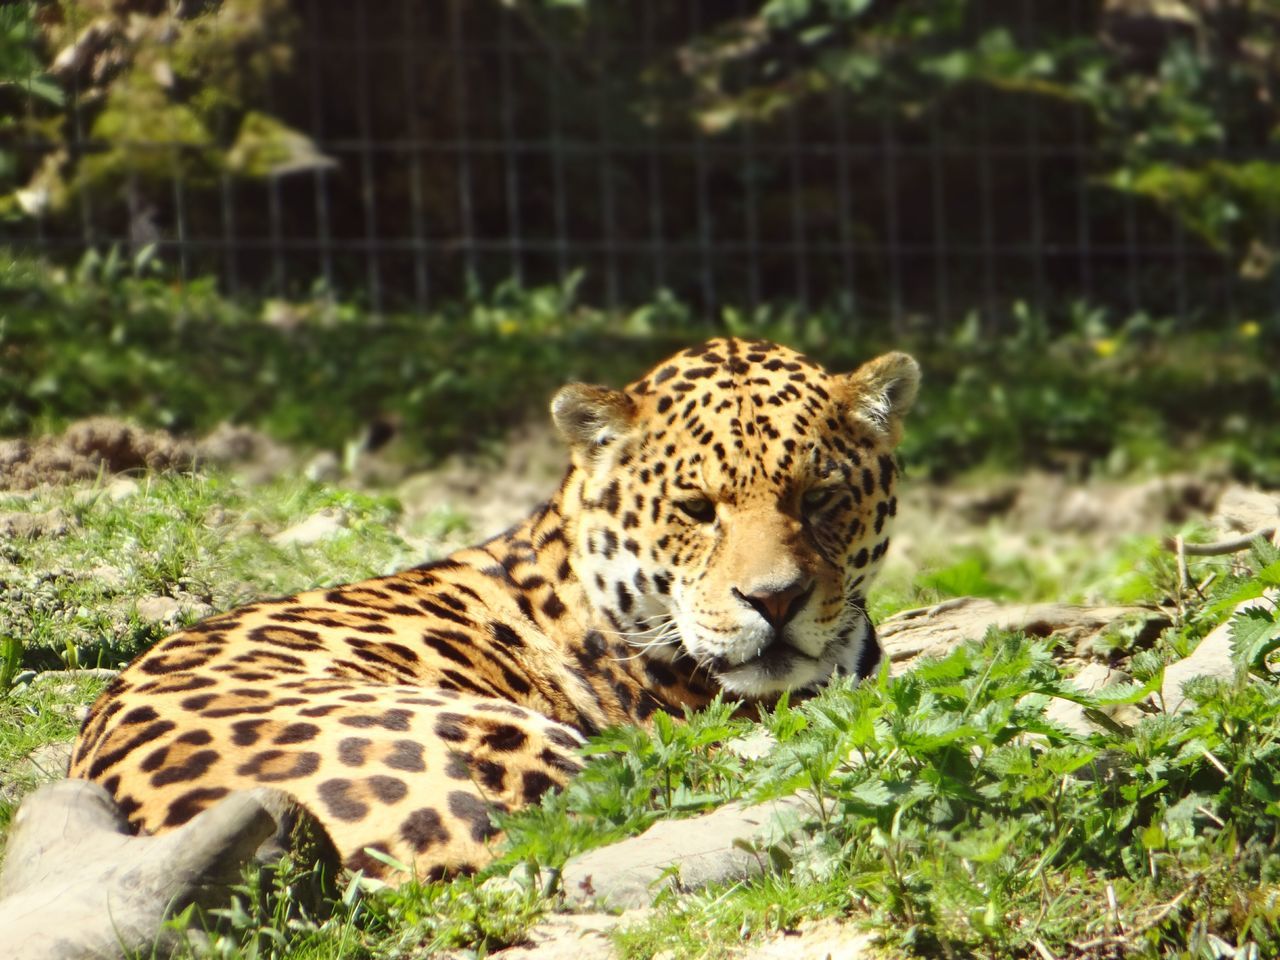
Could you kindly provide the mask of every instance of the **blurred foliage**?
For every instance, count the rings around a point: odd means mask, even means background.
[[[26,25],[19,48],[28,56],[27,75],[36,75],[35,53],[47,60],[41,81],[59,96],[21,105],[26,113],[17,157],[30,173],[24,188],[0,199],[0,213],[59,217],[87,196],[96,202],[107,224],[140,244],[161,238],[159,222],[172,221],[177,211],[160,199],[176,190],[189,190],[211,202],[227,177],[253,178],[332,166],[305,135],[252,109],[269,95],[270,80],[291,68],[295,23],[286,0],[225,0],[169,4],[137,0],[47,0],[17,5],[8,17]]]
[[[0,199],[0,220],[11,219],[19,210],[13,192],[19,188],[17,159],[13,152],[4,148],[5,141],[25,135],[29,117],[25,116],[27,104],[39,104],[51,110],[61,107],[64,101],[61,88],[46,75],[35,49],[36,29],[34,18],[35,3],[15,3],[0,7]]]
[[[1020,298],[1061,322],[1060,304],[1076,299],[1209,319],[1274,306],[1278,280],[1275,96],[1280,75],[1280,5],[1270,0],[1069,0],[1051,4],[1022,0],[490,0],[363,5],[337,0],[46,0],[9,7],[0,46],[0,81],[25,78],[26,97],[0,96],[0,117],[23,128],[22,145],[0,152],[0,209],[43,217],[42,229],[79,241],[89,197],[96,231],[142,244],[184,236],[345,243],[367,242],[371,223],[390,246],[380,262],[386,285],[406,295],[421,278],[394,244],[430,244],[433,292],[462,294],[470,270],[487,286],[518,272],[541,283],[563,266],[535,241],[561,235],[623,244],[586,262],[589,299],[602,293],[604,257],[615,256],[623,302],[643,302],[662,284],[693,300],[710,258],[722,302],[794,290],[798,241],[814,300],[856,292],[856,314],[955,317],[976,306],[1001,320]],[[249,242],[226,250],[187,249],[205,271],[233,266],[245,280],[269,282],[280,268]],[[627,246],[641,239],[704,253],[673,261],[663,278]],[[466,237],[527,238],[516,252],[467,249]],[[353,256],[331,265],[337,284],[364,284],[363,265]],[[423,149],[421,145],[511,144],[505,151]],[[715,222],[707,226],[699,200],[705,189],[715,194]],[[604,146],[550,153],[552,142]],[[721,242],[760,244],[751,258]],[[566,210],[556,196],[565,188],[576,197]],[[333,177],[292,176],[335,168]],[[330,158],[310,137],[336,146]]]
[[[984,336],[976,314],[955,333],[905,338],[851,336],[842,312],[775,308],[699,321],[687,306],[668,297],[626,312],[607,312],[579,303],[576,285],[527,289],[511,283],[463,298],[426,315],[388,315],[373,321],[364,310],[320,294],[301,301],[234,301],[219,294],[213,279],[180,283],[147,256],[91,255],[72,271],[0,254],[0,435],[38,433],[90,414],[115,414],[182,432],[205,432],[224,420],[257,426],[284,440],[339,450],[377,419],[395,422],[411,456],[428,458],[497,437],[513,424],[539,418],[553,390],[572,379],[624,384],[677,348],[710,335],[766,336],[801,348],[835,369],[850,369],[890,346],[916,352],[926,379],[901,453],[909,468],[944,475],[982,465],[1053,467],[1080,475],[1099,470],[1120,473],[1191,466],[1193,458],[1242,477],[1280,484],[1280,435],[1260,414],[1280,407],[1280,373],[1273,362],[1280,335],[1253,322],[1219,332],[1185,332],[1177,322],[1075,305],[1069,329],[1050,335],[1045,317],[1024,306],[1014,309],[1018,329],[1003,338]]]

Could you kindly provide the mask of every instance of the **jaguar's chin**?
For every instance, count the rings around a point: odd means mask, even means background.
[[[754,699],[779,695],[785,691],[814,686],[824,682],[830,675],[833,665],[821,659],[809,656],[783,640],[778,640],[750,659],[731,665],[724,662],[712,663],[711,671],[728,694]]]

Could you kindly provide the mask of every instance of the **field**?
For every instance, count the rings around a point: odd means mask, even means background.
[[[1266,957],[1280,953],[1280,711],[1271,658],[1280,641],[1273,602],[1233,615],[1236,604],[1280,587],[1280,553],[1261,540],[1239,554],[1189,558],[1185,571],[1161,538],[1214,539],[1207,515],[1221,492],[1237,481],[1280,486],[1280,435],[1257,414],[1276,407],[1280,385],[1256,326],[1192,335],[1148,318],[1115,319],[1081,308],[1068,328],[1050,330],[1035,318],[996,340],[967,329],[909,344],[926,368],[926,386],[903,453],[908,485],[890,566],[871,602],[875,619],[956,597],[1122,603],[1158,609],[1170,625],[1154,634],[1121,621],[1084,648],[1069,639],[994,632],[914,670],[776,709],[756,725],[714,708],[683,723],[607,733],[587,749],[594,762],[568,792],[508,819],[503,857],[481,877],[376,892],[339,877],[329,902],[299,917],[288,885],[225,911],[209,953],[216,956],[398,957],[446,948],[487,953],[517,942],[556,902],[556,873],[570,855],[642,831],[657,820],[809,790],[827,802],[804,838],[758,852],[772,866],[760,879],[685,895],[660,894],[652,910],[612,936],[621,957],[735,956],[819,920],[876,934],[886,957]],[[146,268],[97,258],[71,276],[8,259],[0,354],[9,365],[0,390],[0,459],[8,485],[0,496],[0,826],[35,785],[56,775],[79,716],[109,673],[176,626],[257,597],[399,569],[501,529],[554,485],[561,453],[535,410],[558,381],[583,377],[620,383],[676,344],[722,330],[776,337],[848,366],[886,344],[847,342],[836,317],[783,311],[698,321],[670,302],[618,316],[575,305],[571,290],[501,291],[434,318],[383,318],[373,334],[361,311],[326,301],[264,304],[226,302],[208,285],[178,285]],[[1193,686],[1194,709],[1166,714],[1157,696],[1164,670],[1228,620],[1234,635],[1235,677]],[[1096,722],[1086,733],[1046,718],[1052,700],[1080,702]],[[1122,673],[1119,684],[1084,694],[1068,680],[1089,663]],[[763,751],[733,747],[761,727],[772,735]],[[120,418],[65,429],[85,416]]]

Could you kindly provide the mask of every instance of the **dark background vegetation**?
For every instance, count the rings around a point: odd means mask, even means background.
[[[373,418],[394,414],[417,449],[434,454],[520,419],[567,375],[622,380],[678,343],[725,330],[776,336],[841,364],[894,344],[923,353],[929,379],[910,456],[940,473],[986,461],[1162,466],[1192,447],[1255,477],[1275,476],[1276,438],[1257,429],[1258,413],[1276,408],[1280,169],[1276,155],[1280,5],[1268,0],[626,0],[396,0],[356,4],[331,0],[43,0],[0,7],[0,226],[10,245],[0,337],[0,431],[26,433],[90,412],[117,412],[183,430],[205,429],[224,418],[264,424],[286,439],[336,446]]]

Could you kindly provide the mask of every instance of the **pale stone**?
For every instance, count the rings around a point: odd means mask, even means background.
[[[136,480],[126,477],[117,477],[108,484],[104,491],[105,497],[114,502],[122,502],[136,496],[140,491],[140,485]]]
[[[1219,499],[1214,515],[1215,521],[1225,535],[1239,534],[1276,526],[1280,519],[1280,497],[1277,493],[1237,486],[1226,489]]]
[[[931,607],[904,611],[881,622],[876,630],[894,674],[902,674],[923,656],[942,657],[963,643],[982,639],[989,629],[1024,632],[1033,636],[1060,635],[1077,646],[1100,635],[1118,621],[1140,618],[1154,622],[1153,626],[1168,622],[1167,616],[1150,608],[1135,606],[1105,605],[1092,606],[1057,603],[1001,604],[985,599],[966,597],[948,600]]]
[[[1196,677],[1211,677],[1227,680],[1235,678],[1236,666],[1232,656],[1232,622],[1234,615],[1255,607],[1274,610],[1280,591],[1272,590],[1262,597],[1244,601],[1235,608],[1233,615],[1208,634],[1188,656],[1166,667],[1160,699],[1168,713],[1193,707],[1184,692],[1186,684]]]
[[[165,596],[150,596],[139,599],[136,604],[137,616],[145,622],[171,624],[176,623],[183,611],[182,604],[174,598]]]
[[[347,518],[344,512],[337,510],[326,510],[315,514],[283,531],[272,538],[272,542],[280,546],[295,545],[310,545],[339,535],[346,530]]]
[[[1086,735],[1097,731],[1100,727],[1089,719],[1083,706],[1073,701],[1056,697],[1051,699],[1045,710],[1045,718],[1078,734]],[[1088,663],[1070,681],[1076,688],[1085,693],[1095,693],[1105,688],[1129,680],[1128,675],[1100,663]]]
[[[570,904],[598,903],[610,909],[646,906],[663,887],[670,886],[678,892],[689,892],[711,884],[740,880],[761,872],[768,858],[754,853],[793,835],[804,817],[816,812],[812,797],[795,796],[751,806],[736,802],[688,820],[658,822],[641,835],[576,856],[567,862],[562,873],[564,896]]]
[[[744,955],[744,960],[857,960],[881,955],[873,950],[877,937],[848,924],[833,920],[820,920],[800,925],[798,930],[780,935],[748,950]]]
[[[185,932],[163,927],[163,921],[193,902],[211,908],[226,903],[229,886],[240,881],[242,867],[263,850],[273,856],[296,841],[302,824],[314,831],[314,822],[285,793],[262,788],[234,793],[175,831],[159,837],[130,837],[124,818],[103,787],[83,780],[63,780],[44,786],[26,798],[13,820],[0,879],[0,956],[36,960],[112,960],[135,956],[167,955],[185,940]]]

